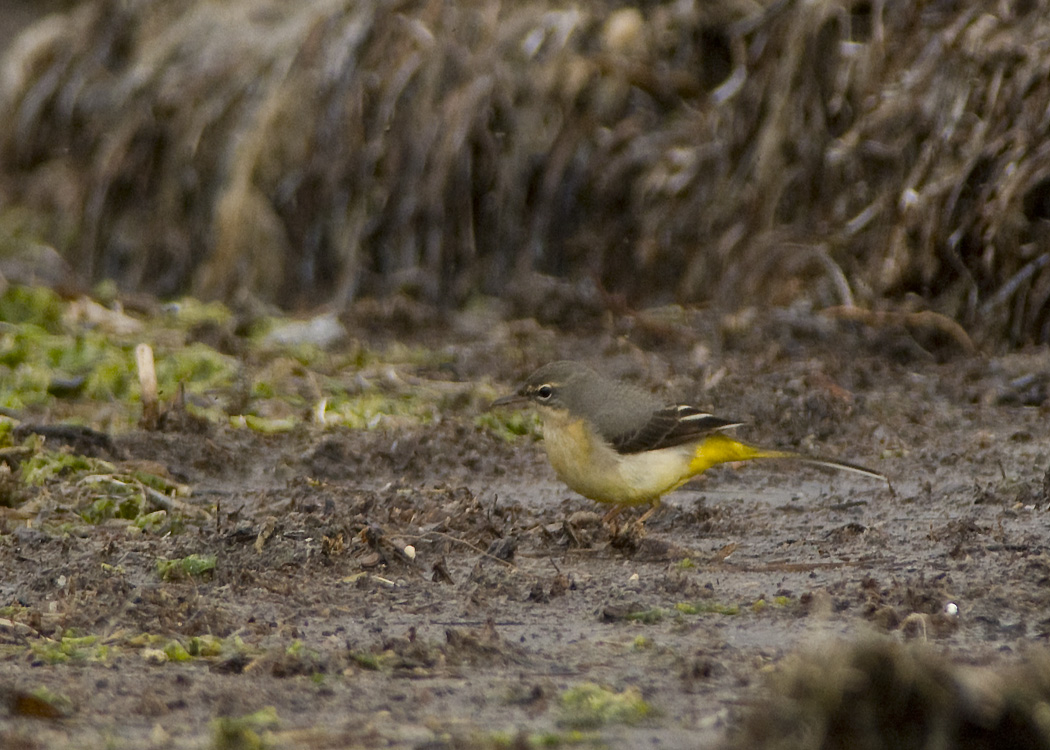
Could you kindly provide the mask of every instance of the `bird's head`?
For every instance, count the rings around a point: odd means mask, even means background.
[[[489,408],[531,404],[544,408],[573,410],[575,401],[579,400],[580,390],[588,383],[594,383],[599,377],[590,367],[577,362],[567,361],[558,361],[547,364],[532,373],[514,394],[497,399]]]

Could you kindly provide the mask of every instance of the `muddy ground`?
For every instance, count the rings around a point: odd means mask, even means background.
[[[778,462],[718,468],[671,495],[645,529],[603,527],[599,508],[558,484],[534,438],[510,440],[478,423],[478,398],[450,399],[431,424],[388,424],[358,431],[305,426],[277,436],[196,423],[154,432],[135,431],[75,449],[124,465],[148,465],[190,487],[184,528],[168,534],[133,530],[126,521],[62,527],[72,489],[58,480],[35,491],[33,518],[18,507],[2,508],[0,585],[3,709],[0,746],[33,748],[354,747],[430,748],[565,745],[680,748],[720,746],[765,691],[766,679],[790,655],[873,638],[920,643],[954,663],[1008,668],[1044,644],[1050,626],[1047,405],[1050,352],[1042,349],[1000,356],[966,354],[952,341],[918,340],[906,329],[864,327],[802,312],[683,324],[605,322],[589,334],[559,332],[532,324],[454,325],[416,338],[448,355],[443,367],[394,366],[399,382],[440,383],[448,391],[483,383],[497,394],[549,358],[577,357],[750,423],[740,434],[758,443],[805,449],[866,464],[890,476],[890,484]],[[590,716],[570,702],[590,682],[618,695],[622,711]],[[160,577],[156,560],[215,554],[215,568],[201,575]]]

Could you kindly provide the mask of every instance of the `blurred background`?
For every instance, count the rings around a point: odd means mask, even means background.
[[[440,310],[458,310],[480,299],[496,299],[504,314],[571,326],[602,314],[669,304],[711,306],[725,311],[802,304],[854,319],[926,320],[956,337],[955,323],[982,346],[997,350],[1050,341],[1050,17],[1046,0],[980,4],[883,0],[599,2],[442,2],[99,0],[1,1],[0,16],[0,271],[9,283],[38,282],[77,294],[109,279],[122,294],[193,295],[234,305],[339,311],[359,300],[401,296]]]

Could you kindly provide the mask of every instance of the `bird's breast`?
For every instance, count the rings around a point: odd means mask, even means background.
[[[665,492],[679,485],[688,475],[690,451],[676,448],[621,455],[608,443],[583,419],[573,418],[568,413],[554,412],[543,416],[543,431],[545,447],[551,465],[558,477],[573,490],[588,498],[599,502],[621,504],[642,504],[654,502]]]

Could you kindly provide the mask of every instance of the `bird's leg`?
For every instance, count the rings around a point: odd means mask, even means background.
[[[616,537],[620,532],[620,527],[616,520],[622,511],[624,506],[616,504],[602,516],[602,523],[607,529],[611,537]]]
[[[659,500],[652,501],[652,503],[650,508],[637,519],[636,524],[640,527],[659,510],[661,506]]]

